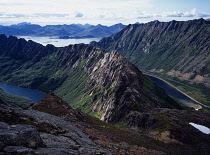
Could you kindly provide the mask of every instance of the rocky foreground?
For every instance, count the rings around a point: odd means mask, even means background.
[[[209,137],[210,136],[202,133],[188,124],[188,121],[201,122],[208,126],[210,125],[209,114],[201,113],[196,113],[188,111],[171,110],[167,109],[157,109],[150,113],[144,113],[134,112],[128,116],[126,122],[119,123],[114,126],[84,113],[79,110],[74,110],[64,101],[52,93],[49,93],[45,98],[34,104],[30,105],[23,110],[14,110],[0,104],[0,154],[44,154],[55,155],[59,154],[63,155],[68,154],[144,154],[177,154],[196,153],[200,152],[207,155],[210,151],[208,147],[210,143]]]
[[[83,129],[85,128],[89,131],[90,126],[100,126],[97,128],[105,128],[107,127],[96,123],[100,120],[85,114],[78,110],[74,110],[65,102],[53,94],[49,94],[43,99],[37,103],[28,107],[24,110],[14,110],[6,106],[0,105],[0,154],[46,154],[52,155],[79,154],[117,154],[126,153],[137,154],[141,153],[146,154],[162,154],[161,152],[150,150],[143,148],[135,146],[129,146],[127,143],[105,142],[100,141],[99,137],[104,135],[107,133],[100,135],[91,135]],[[100,132],[100,130],[95,128],[91,129]],[[42,111],[47,111],[48,113]]]

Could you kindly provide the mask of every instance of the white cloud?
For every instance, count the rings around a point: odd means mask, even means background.
[[[198,12],[197,9],[192,9],[191,11],[187,12],[184,13],[185,18],[186,17],[190,17],[197,16]]]
[[[75,16],[74,17],[76,18],[83,17],[83,13],[79,12],[75,12]]]
[[[46,23],[48,22],[51,23],[55,22],[60,24],[65,23],[67,24],[72,23],[82,23],[99,24],[97,23],[105,24],[109,23],[108,25],[114,24],[120,22],[126,24],[138,22],[147,22],[153,20],[158,20],[165,21],[171,19],[187,19],[205,17],[210,17],[210,13],[200,12],[195,9],[186,12],[182,11],[172,11],[164,12],[165,9],[162,8],[163,12],[157,12],[162,9],[158,9],[156,13],[154,3],[157,0],[17,0],[0,0],[0,16],[1,20],[0,23],[9,23],[9,21],[12,23],[17,22]]]
[[[210,17],[210,13],[201,12],[197,11],[197,9],[195,8],[190,11],[186,12],[183,12],[185,13],[178,11],[169,12],[165,12],[161,15],[164,17]]]
[[[196,10],[198,9],[195,8],[191,10],[192,11],[186,12],[184,14],[184,16],[187,17],[210,17],[210,13],[200,12]]]
[[[4,14],[0,16],[6,20],[10,20],[5,17],[12,17],[17,18],[10,22],[18,21],[23,22],[23,21],[32,22],[41,22],[42,19],[44,23],[45,22],[50,20],[53,21],[62,22],[66,21],[70,22],[72,20],[78,21],[85,20],[89,22],[98,20],[98,23],[100,23],[100,20],[108,20],[112,21],[112,19],[123,19],[125,20],[127,16],[129,16],[132,11],[138,9],[140,6],[142,9],[151,8],[153,0],[79,0],[81,1],[75,0],[17,0],[0,0],[0,10]],[[32,21],[27,21],[30,19]]]
[[[171,12],[165,12],[161,15],[164,17],[182,17],[184,14],[182,12],[178,11],[175,11]]]

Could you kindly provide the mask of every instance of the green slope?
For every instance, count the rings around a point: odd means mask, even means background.
[[[209,93],[210,83],[210,22],[203,19],[198,20],[184,21],[180,21],[162,22],[156,21],[144,24],[138,25],[130,25],[121,31],[109,37],[104,38],[97,42],[92,42],[92,45],[94,45],[104,49],[110,51],[114,49],[118,51],[136,65],[143,71],[163,78],[167,78],[171,80],[175,80],[185,85],[189,85],[199,90],[194,92],[194,94],[200,92],[205,95],[202,99],[193,95],[196,99],[210,105],[210,97]],[[185,87],[188,91],[184,91],[188,93],[190,89]]]

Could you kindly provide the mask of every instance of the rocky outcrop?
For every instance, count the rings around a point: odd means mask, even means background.
[[[46,97],[45,97],[36,103],[28,105],[28,106],[23,109],[27,110],[25,109],[31,109],[47,113],[57,116],[61,117],[68,120],[72,122],[78,121],[82,121],[84,117],[82,112],[78,109],[74,110],[67,102],[63,101],[60,97],[56,96],[53,92],[49,92]]]
[[[129,154],[135,151],[137,154],[142,153],[149,154],[147,153],[151,153],[159,155],[164,153],[160,151],[151,150],[137,146],[133,147],[124,142],[125,143],[116,142],[116,139],[121,138],[121,137],[117,135],[113,135],[114,133],[113,127],[109,127],[109,125],[105,128],[101,124],[105,124],[101,121],[86,114],[80,112],[83,117],[82,121],[78,115],[77,109],[75,111],[69,106],[63,106],[63,112],[66,107],[66,111],[60,115],[60,117],[50,114],[52,110],[54,111],[53,114],[59,114],[55,111],[60,110],[59,108],[51,109],[53,106],[57,107],[65,104],[66,102],[62,101],[60,98],[53,94],[48,94],[46,97],[34,105],[30,105],[26,110],[14,110],[5,106],[0,106],[0,113],[6,116],[1,118],[0,127],[0,154],[40,154],[53,155],[59,154],[63,155],[68,154],[114,154],[125,153]],[[32,109],[39,109],[43,111],[47,110],[48,113],[43,112]],[[103,132],[109,130],[110,137],[106,135],[108,134]],[[42,107],[44,103],[47,106]],[[79,118],[76,121],[75,118]],[[115,140],[112,140],[113,136]],[[66,112],[69,111],[70,113]]]
[[[131,111],[137,111],[144,112],[152,110],[153,108],[162,107],[167,107],[167,103],[163,100],[167,100],[165,97],[165,99],[159,94],[155,94],[144,89],[149,86],[146,83],[146,79],[143,75],[134,65],[129,62],[124,58],[116,51],[112,51],[109,53],[105,53],[103,58],[98,61],[93,69],[88,71],[90,72],[86,87],[91,91],[88,92],[90,96],[94,98],[93,111],[101,114],[101,119],[108,122],[118,122],[125,118]],[[181,108],[172,100],[168,97],[168,101],[170,102],[171,107],[177,108]],[[161,89],[158,90],[161,92]]]
[[[59,117],[45,113],[33,110],[25,110],[17,113],[21,116],[26,117],[30,120],[32,120],[35,124],[39,124],[38,129],[42,131],[41,136],[46,146],[53,149],[47,150],[47,151],[51,150],[50,151],[58,149],[60,151],[59,149],[62,148],[67,149],[66,151],[68,151],[68,149],[71,149],[76,153],[73,154],[84,153],[99,153],[106,152],[108,151],[104,150],[95,144],[83,131],[71,124],[71,123],[64,120]],[[41,149],[41,153],[43,150],[45,153],[45,150]]]
[[[148,130],[154,127],[154,123],[155,124],[157,120],[153,118],[150,114],[151,113],[142,113],[136,112],[132,112],[126,117],[125,121],[127,122],[127,126],[133,127],[141,130],[142,129],[146,129]]]
[[[0,137],[2,145],[3,146],[22,146],[35,149],[39,147],[43,146],[43,142],[37,130],[34,126],[28,125],[9,125],[5,123],[1,122],[0,123]],[[6,149],[8,149],[7,147]]]
[[[4,122],[0,122],[0,153],[26,154],[88,154],[110,154],[109,150],[107,150],[92,141],[87,134],[86,134],[80,129],[75,126],[68,121],[66,121],[60,117],[34,110],[21,110],[15,111],[4,106],[0,110],[4,115],[6,110],[8,118],[1,118]],[[9,125],[5,122],[14,123],[16,125]],[[12,119],[12,113],[14,113],[16,117]],[[65,113],[66,117],[71,117]],[[50,103],[44,102],[47,104],[52,104]],[[46,100],[49,96],[45,97]],[[72,116],[76,118],[78,116]],[[29,124],[31,125],[24,125]]]

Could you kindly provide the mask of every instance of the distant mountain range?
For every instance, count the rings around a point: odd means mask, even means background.
[[[104,26],[99,24],[95,26],[93,25],[87,24],[83,25],[79,24],[63,25],[47,25],[42,27],[42,26],[35,24],[28,23],[24,22],[25,23],[14,24],[16,25],[4,26],[0,25],[0,34],[13,35],[17,36],[20,35],[24,35],[43,36],[59,36],[59,37],[64,39],[71,38],[90,38],[101,37],[105,37],[120,31],[121,30],[127,26],[120,23],[115,25],[109,26]]]

